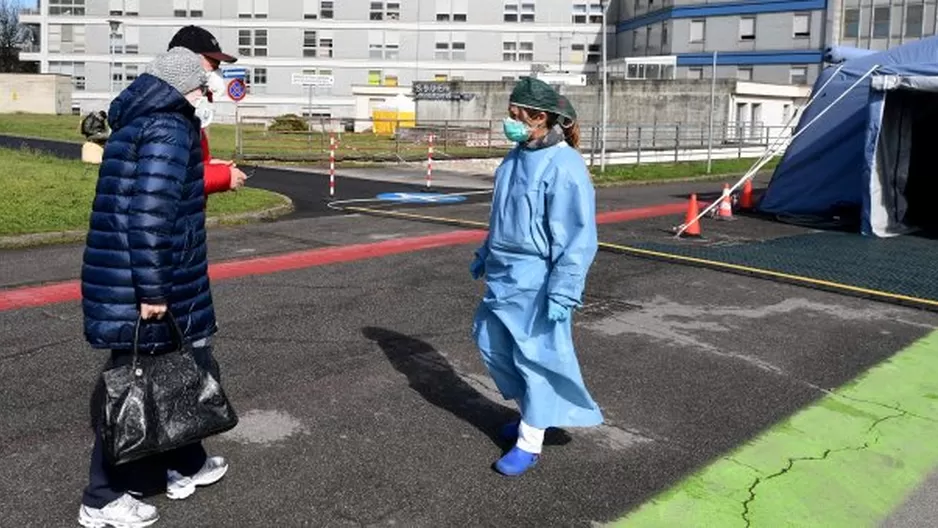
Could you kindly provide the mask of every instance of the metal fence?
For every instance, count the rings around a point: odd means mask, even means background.
[[[239,159],[260,161],[267,160],[305,162],[322,162],[329,159],[331,145],[335,142],[335,160],[340,161],[418,161],[427,159],[432,141],[434,159],[441,160],[491,158],[501,157],[514,145],[503,136],[501,120],[457,121],[386,121],[324,118],[279,120],[263,117],[241,117],[235,130],[234,146]],[[607,163],[626,162],[686,161],[700,158],[701,150],[707,151],[708,147],[717,152],[716,158],[758,156],[768,145],[791,136],[789,127],[756,123],[720,123],[712,127],[695,125],[658,123],[653,125],[608,126],[606,132]],[[581,151],[591,164],[598,164],[601,151],[601,128],[596,124],[581,124]]]

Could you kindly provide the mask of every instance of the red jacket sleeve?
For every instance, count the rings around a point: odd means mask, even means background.
[[[204,176],[204,191],[206,195],[230,190],[231,182],[231,171],[229,166],[224,164],[210,164],[211,156],[207,137],[203,129],[201,133],[201,139],[203,156]]]

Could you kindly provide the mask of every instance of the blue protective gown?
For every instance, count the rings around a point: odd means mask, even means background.
[[[595,213],[595,193],[584,161],[576,150],[562,143],[536,150],[516,148],[510,152],[496,172],[488,239],[477,253],[485,261],[486,292],[474,318],[473,333],[487,367],[504,398],[518,400],[524,422],[536,428],[592,426],[602,422],[602,414],[584,384],[573,344],[571,318],[559,323],[548,321],[548,298],[568,307],[579,307],[587,275],[598,247]]]

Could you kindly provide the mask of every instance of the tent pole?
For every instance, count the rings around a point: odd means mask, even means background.
[[[808,129],[863,81],[877,70],[881,66],[875,65],[841,94],[791,138],[790,141],[794,141],[799,136]],[[729,190],[730,194],[740,187],[743,183],[762,168],[774,155],[774,152],[755,165],[738,181]],[[707,214],[719,204],[722,200],[717,200],[712,203],[702,211],[698,215],[693,221],[680,225],[675,237],[680,237],[689,226],[698,221]]]

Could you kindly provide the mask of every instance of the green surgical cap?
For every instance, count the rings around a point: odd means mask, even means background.
[[[576,120],[576,113],[570,101],[565,97],[557,93],[549,84],[532,77],[522,77],[513,90],[509,100],[510,104],[518,106],[546,112],[562,116],[572,120]]]

